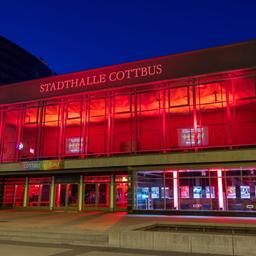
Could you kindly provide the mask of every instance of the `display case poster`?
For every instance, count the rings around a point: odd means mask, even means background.
[[[72,138],[67,138],[66,141],[66,154],[82,153],[81,152],[83,142],[83,138],[77,137],[70,137]]]
[[[143,187],[141,190],[141,198],[143,199],[147,199],[148,198],[149,188],[147,187]]]
[[[250,187],[248,186],[240,186],[241,199],[250,199]]]
[[[207,186],[205,187],[206,193],[206,198],[213,198],[214,200],[215,196],[215,187],[213,186]]]
[[[202,198],[202,187],[200,186],[194,186],[193,189],[193,198],[198,199],[198,198]]]
[[[152,187],[151,190],[151,197],[154,199],[158,199],[159,197],[159,187]]]
[[[185,199],[188,198],[189,198],[189,186],[180,186],[180,192],[181,198]]]
[[[227,186],[227,198],[230,199],[236,199],[236,187],[234,186]]]

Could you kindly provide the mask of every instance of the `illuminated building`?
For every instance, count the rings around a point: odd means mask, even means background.
[[[254,214],[256,210],[256,82],[256,40],[241,43],[178,54],[91,70],[51,77],[3,86],[0,89],[0,153],[1,193],[2,207],[40,207],[48,209],[107,210],[127,210],[131,212],[182,214]]]

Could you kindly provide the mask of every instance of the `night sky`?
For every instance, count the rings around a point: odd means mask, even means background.
[[[256,38],[256,0],[231,1],[191,0],[184,1],[140,0],[107,1],[87,0],[42,0],[25,1],[2,0],[0,6],[0,34],[18,44],[36,56],[43,58],[56,73],[65,73],[116,64],[175,53],[248,40]]]

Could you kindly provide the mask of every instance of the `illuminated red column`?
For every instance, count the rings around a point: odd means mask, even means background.
[[[65,126],[67,115],[67,107],[65,106],[64,99],[62,99],[59,107],[58,120],[59,126],[58,143],[58,158],[61,159],[63,151],[64,139],[65,135],[64,137],[65,130],[64,132]]]
[[[217,170],[218,186],[218,196],[219,208],[220,210],[224,210],[224,198],[223,189],[222,174],[222,170],[220,169]]]
[[[4,110],[0,109],[0,145],[2,145],[2,138],[3,124],[3,111]],[[0,150],[0,163],[2,158],[2,156],[1,158],[2,154],[1,149]]]
[[[112,128],[111,130],[112,126],[112,113],[111,109],[112,103],[112,99],[111,95],[109,95],[106,100],[107,114],[107,125],[106,142],[106,150],[107,156],[109,156],[111,152],[111,142]]]
[[[198,127],[197,120],[197,114],[196,97],[196,83],[194,83],[192,88],[193,92],[193,121],[194,137],[194,145],[195,147],[198,146],[198,134],[197,125]],[[191,142],[193,146],[192,136],[190,136]]]
[[[160,102],[160,110],[162,118],[162,137],[161,135],[162,140],[162,144],[163,152],[166,153],[167,144],[166,141],[167,136],[166,131],[166,90],[162,90],[161,92],[160,90],[160,95],[162,100]]]
[[[228,144],[230,147],[231,149],[233,142],[233,129],[231,119],[231,114],[230,105],[232,104],[230,98],[233,95],[230,92],[229,84],[230,82],[227,82],[223,85],[225,85],[226,93],[226,103],[227,119],[228,127],[229,131],[228,136]],[[233,83],[232,85],[233,88]],[[232,83],[234,82],[231,82]]]
[[[173,171],[173,189],[174,205],[174,209],[178,210],[179,208],[178,192],[178,171]]]

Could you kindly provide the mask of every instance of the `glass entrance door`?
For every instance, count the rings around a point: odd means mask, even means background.
[[[97,207],[96,200],[96,188],[97,184],[85,184],[84,201],[85,207],[90,208],[95,208]]]
[[[84,196],[84,208],[87,209],[93,208],[95,209],[99,209],[108,208],[109,206],[109,184],[107,183],[85,183]]]
[[[55,207],[58,208],[67,208],[74,207],[72,208],[78,207],[78,184],[56,184],[55,187]]]

